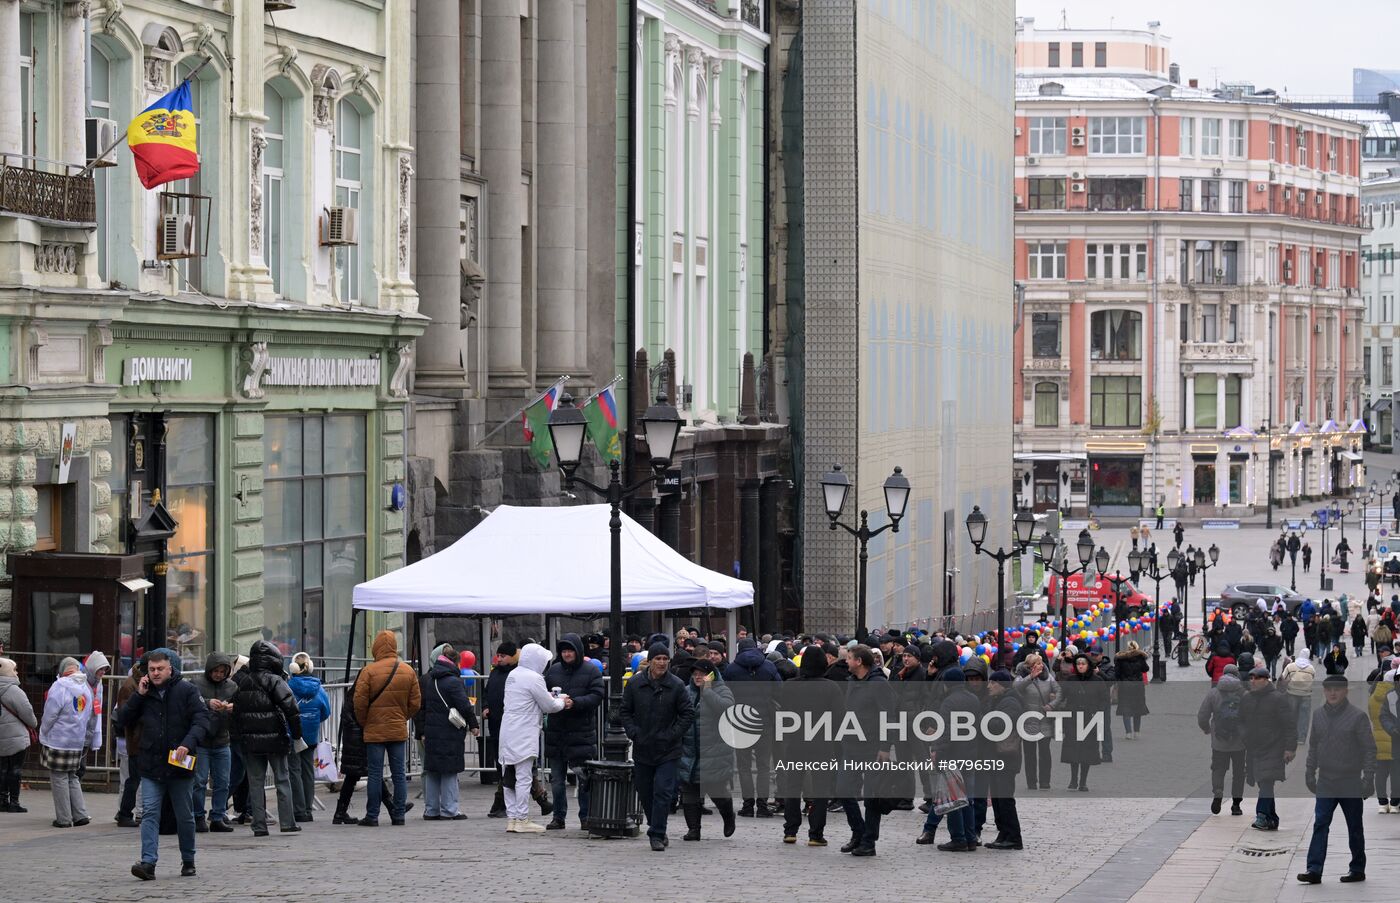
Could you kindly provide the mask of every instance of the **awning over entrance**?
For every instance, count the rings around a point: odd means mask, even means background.
[[[1387,411],[1391,410],[1392,404],[1392,400],[1387,397],[1383,397],[1377,399],[1372,402],[1369,409],[1372,411]]]
[[[1363,456],[1359,453],[1348,450],[1342,450],[1337,453],[1337,456],[1350,462],[1360,462],[1363,460]]]

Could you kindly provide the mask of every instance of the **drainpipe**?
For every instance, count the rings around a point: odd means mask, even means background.
[[[636,288],[637,265],[636,258],[637,181],[638,175],[636,128],[638,102],[637,91],[637,68],[639,60],[637,41],[638,0],[629,0],[627,29],[628,55],[627,188],[626,211],[627,245],[626,320],[625,342],[627,371],[634,371],[633,364],[638,302]],[[623,445],[623,473],[630,475],[633,471],[634,456],[633,447],[633,419],[629,416],[627,426],[627,438]],[[634,382],[628,386],[629,411],[638,409],[633,393],[640,390],[644,395],[641,409],[645,409],[650,384],[638,387]]]

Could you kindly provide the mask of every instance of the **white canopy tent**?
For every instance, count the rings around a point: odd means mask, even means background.
[[[498,506],[485,520],[451,546],[423,560],[354,587],[354,609],[435,615],[600,614],[610,610],[609,508],[607,504],[561,507]],[[753,584],[702,567],[685,558],[624,513],[621,530],[622,609],[629,613],[695,608],[735,609],[753,604]]]

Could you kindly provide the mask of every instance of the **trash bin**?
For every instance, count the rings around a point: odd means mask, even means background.
[[[1329,592],[1333,590],[1334,583],[1333,582],[1333,578],[1329,577],[1323,577],[1321,581],[1321,590],[1325,592]]]
[[[585,764],[589,778],[589,813],[585,825],[590,834],[608,837],[637,836],[640,817],[639,805],[632,779],[632,763],[624,761],[589,760]]]

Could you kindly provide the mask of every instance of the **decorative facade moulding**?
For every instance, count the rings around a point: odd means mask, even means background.
[[[78,268],[78,263],[82,255],[77,245],[66,243],[45,243],[38,246],[35,251],[35,270],[40,273],[50,273],[64,275],[76,275]]]
[[[123,0],[105,0],[100,17],[99,28],[103,33],[112,34],[116,23],[121,17],[124,11],[124,5]]]
[[[415,172],[411,158],[407,153],[399,157],[398,171],[397,256],[399,277],[407,279],[409,275],[410,263],[411,207],[411,191],[413,176]]]
[[[66,0],[63,4],[63,13],[65,17],[77,19],[86,18],[89,16],[91,9],[91,4],[90,0]]]
[[[391,354],[394,361],[395,367],[391,375],[389,385],[389,393],[392,398],[407,398],[409,393],[408,381],[413,369],[413,348],[411,344],[406,343],[395,346]]]
[[[263,195],[263,160],[268,141],[261,126],[253,126],[250,135],[250,168],[249,201],[250,206],[249,231],[250,254],[254,259],[263,260],[263,235],[262,231]]]
[[[1030,358],[1024,364],[1023,369],[1029,371],[1063,371],[1069,369],[1068,363],[1063,358]]]
[[[266,396],[261,384],[270,362],[270,355],[267,341],[246,343],[240,351],[240,359],[245,370],[241,390],[244,397],[250,399],[261,399]]]
[[[317,127],[330,128],[334,98],[341,92],[341,75],[333,68],[324,64],[318,64],[311,70],[310,79],[313,85],[313,122]]]

